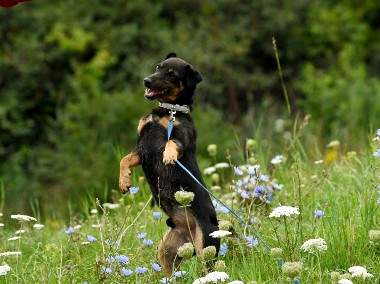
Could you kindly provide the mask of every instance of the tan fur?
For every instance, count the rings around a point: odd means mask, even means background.
[[[152,115],[150,114],[141,118],[138,125],[137,130],[138,135],[140,135],[140,133],[142,129],[148,122],[152,121]]]
[[[178,248],[182,246],[184,243],[189,242],[193,243],[195,251],[202,260],[204,260],[203,253],[203,236],[202,231],[198,223],[194,217],[191,212],[179,211],[174,214],[173,215],[172,219],[176,227],[174,228],[169,228],[162,240],[159,243],[157,255],[159,262],[164,269],[167,276],[169,276],[172,274],[173,270],[178,268],[183,258],[178,257],[177,254]]]
[[[163,161],[165,164],[166,165],[171,164],[175,164],[175,161],[177,161],[179,152],[179,150],[176,143],[172,140],[170,140],[166,142],[166,144],[165,149],[163,155]]]
[[[132,151],[132,152],[123,158],[120,162],[120,171],[119,182],[119,186],[122,192],[122,193],[126,193],[132,185],[132,177],[131,168],[135,167],[139,165],[140,165],[140,158],[139,154],[135,151]]]

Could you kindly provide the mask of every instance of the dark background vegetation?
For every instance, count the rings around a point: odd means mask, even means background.
[[[194,115],[199,133],[199,153],[201,164],[207,164],[207,143],[218,143],[220,156],[224,160],[225,149],[233,147],[248,137],[261,141],[273,141],[273,151],[282,152],[284,132],[291,131],[293,118],[311,114],[309,137],[316,137],[308,146],[314,152],[321,151],[330,140],[338,139],[346,149],[360,150],[367,143],[369,130],[380,126],[380,1],[338,1],[210,0],[172,1],[126,0],[56,1],[38,0],[19,4],[11,9],[0,9],[0,184],[5,196],[6,210],[18,213],[28,211],[30,201],[38,204],[43,214],[60,214],[58,208],[67,209],[66,200],[79,207],[81,196],[88,194],[104,197],[104,193],[117,188],[119,158],[135,147],[137,119],[157,105],[144,99],[143,78],[154,71],[155,65],[169,52],[173,51],[202,71],[204,80],[199,88]],[[272,37],[276,38],[284,79],[291,102],[291,115],[287,111],[272,44]]]

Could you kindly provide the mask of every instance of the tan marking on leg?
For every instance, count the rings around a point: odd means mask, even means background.
[[[143,128],[147,123],[152,121],[152,115],[150,114],[141,118],[138,125],[137,130],[138,135],[140,135],[140,133]]]
[[[134,150],[120,161],[120,167],[119,186],[122,193],[126,193],[132,185],[132,177],[131,168],[138,166],[140,163],[140,157],[138,153]]]
[[[181,231],[175,228],[169,228],[164,237],[160,242],[158,248],[157,257],[160,264],[164,269],[164,271],[167,276],[171,276],[173,269],[177,269],[181,264],[182,258],[177,255],[178,248],[188,241],[181,232]]]

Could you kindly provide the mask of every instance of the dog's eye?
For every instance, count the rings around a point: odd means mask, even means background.
[[[173,70],[169,70],[167,73],[168,76],[172,78],[176,77],[175,76],[175,72]]]

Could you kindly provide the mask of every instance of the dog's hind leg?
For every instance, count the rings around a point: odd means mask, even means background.
[[[158,250],[157,255],[159,262],[164,269],[164,271],[167,276],[171,276],[173,270],[178,268],[182,260],[182,258],[177,255],[178,248],[182,246],[185,242],[191,242],[182,233],[179,229],[173,228],[169,228],[165,235],[158,245]]]
[[[136,150],[134,150],[120,161],[120,168],[119,185],[120,189],[123,194],[127,192],[132,185],[132,177],[131,168],[135,167],[139,165],[140,165],[140,156]]]

